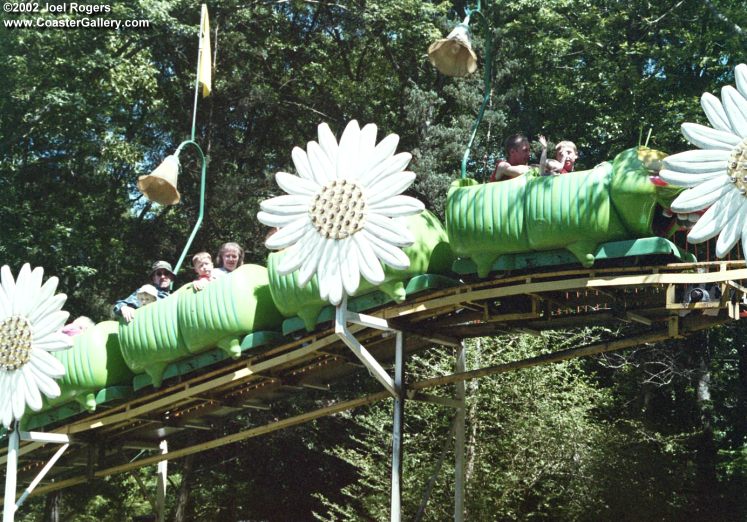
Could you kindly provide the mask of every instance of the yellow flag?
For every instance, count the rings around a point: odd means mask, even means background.
[[[202,86],[202,93],[203,97],[207,97],[210,93],[212,88],[211,81],[211,52],[209,22],[207,7],[204,3],[202,6],[198,63],[198,81]]]

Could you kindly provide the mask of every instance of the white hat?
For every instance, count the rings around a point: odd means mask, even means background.
[[[146,284],[139,288],[136,295],[142,306],[155,302],[158,298],[158,292],[154,286],[150,284]]]

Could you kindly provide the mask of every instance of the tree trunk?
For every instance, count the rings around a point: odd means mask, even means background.
[[[44,512],[43,518],[44,522],[59,522],[60,518],[60,514],[62,491],[56,491],[48,494],[46,497]]]
[[[184,460],[182,474],[182,478],[179,490],[174,518],[174,522],[185,522],[187,519],[187,509],[190,496],[190,486],[193,462],[194,455],[188,455]]]
[[[710,506],[717,505],[719,494],[719,487],[716,467],[717,463],[717,449],[713,431],[713,410],[710,387],[711,375],[710,371],[711,351],[708,332],[704,336],[706,345],[698,351],[698,364],[696,397],[701,419],[701,435],[696,439],[695,456],[696,472],[695,483],[698,494],[694,502],[694,512],[707,518],[711,515],[708,511]]]

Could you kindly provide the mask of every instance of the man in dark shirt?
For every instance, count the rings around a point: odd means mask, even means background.
[[[156,299],[161,299],[167,297],[170,293],[171,289],[171,285],[175,278],[173,271],[172,265],[166,261],[157,261],[151,266],[150,278],[157,293]],[[118,300],[115,305],[113,311],[115,316],[123,318],[128,324],[133,319],[135,310],[143,305],[139,296],[140,288],[125,299]]]

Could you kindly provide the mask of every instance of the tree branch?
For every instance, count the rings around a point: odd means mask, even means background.
[[[745,35],[744,34],[744,29],[727,18],[723,13],[718,10],[711,0],[704,0],[706,5],[713,14],[718,19],[730,27],[732,31],[741,36]]]

